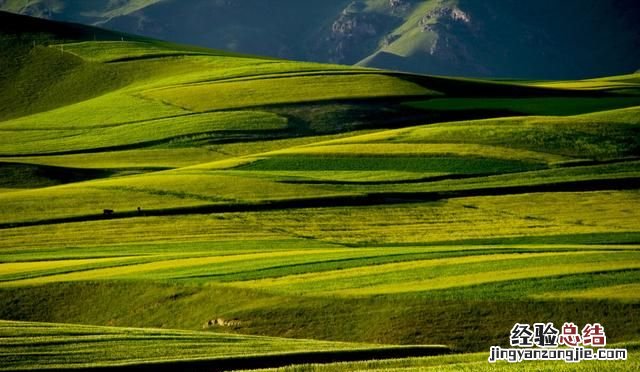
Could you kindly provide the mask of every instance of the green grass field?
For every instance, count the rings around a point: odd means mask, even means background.
[[[203,332],[85,326],[78,325],[1,321],[0,326],[0,337],[9,341],[0,346],[1,370],[30,370],[60,368],[89,368],[119,366],[136,366],[153,370],[176,368],[203,368],[224,365],[230,368],[244,368],[266,364],[271,360],[280,360],[305,358],[319,360],[352,359],[353,355],[383,353],[391,355],[437,355],[447,351],[443,346],[419,347],[385,347],[377,345],[357,344],[236,335]]]
[[[387,361],[345,362],[325,365],[319,364],[314,364],[265,370],[271,372],[292,372],[353,371],[357,370],[376,371],[387,371],[391,370],[406,371],[509,371],[514,369],[513,365],[504,364],[488,365],[485,353],[475,353],[462,355],[399,359]],[[583,362],[579,364],[570,364],[562,362],[533,362],[518,369],[524,371],[596,371],[603,367],[600,362]],[[612,371],[624,371],[633,370],[638,367],[637,358],[637,344],[628,344],[616,345],[631,350],[629,354],[633,361],[626,363],[619,363],[611,362],[606,364],[606,369]]]
[[[69,31],[66,24],[46,23],[43,31],[0,38],[0,111],[0,370],[133,366],[139,368],[243,369],[281,367],[283,371],[400,370],[493,370],[487,359],[490,345],[508,345],[509,331],[516,322],[602,323],[611,344],[629,348],[629,361],[603,364],[530,363],[523,366],[497,365],[498,370],[522,367],[529,370],[632,370],[638,368],[640,259],[640,83],[639,74],[580,81],[538,82],[501,82],[413,75],[362,68],[252,57],[116,34],[92,42],[93,29]],[[402,37],[388,48],[402,50]],[[426,357],[450,350],[455,354]]]

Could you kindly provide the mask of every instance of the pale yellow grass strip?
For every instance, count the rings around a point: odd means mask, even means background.
[[[640,268],[640,261],[634,261],[632,262],[624,261],[622,262],[615,262],[553,265],[538,267],[523,268],[444,277],[433,279],[403,283],[398,283],[361,288],[357,288],[327,292],[335,295],[354,296],[358,296],[378,294],[387,294],[433,290],[467,286],[487,283],[553,276],[625,269],[636,269]]]
[[[346,252],[352,251],[349,249],[319,249],[315,250],[298,250],[292,251],[245,254],[225,256],[202,257],[166,260],[148,263],[98,269],[42,277],[13,281],[0,284],[0,286],[10,286],[39,284],[51,282],[76,281],[110,279],[126,277],[133,277],[138,274],[146,273],[158,270],[196,266],[247,260],[255,260],[278,257],[286,257],[303,255]]]
[[[609,286],[584,290],[548,292],[540,295],[533,296],[534,298],[545,299],[560,299],[564,298],[587,299],[605,299],[627,301],[634,301],[640,299],[640,283],[634,283],[632,284],[628,284]]]
[[[634,88],[638,86],[637,84],[631,83],[608,81],[583,80],[581,81],[570,81],[548,82],[530,84],[530,85],[540,87],[558,88],[567,89],[599,89],[606,88],[610,89],[617,88]]]
[[[59,269],[64,268],[94,264],[99,264],[103,263],[124,261],[138,257],[135,256],[129,256],[125,257],[108,258],[88,259],[56,260],[49,261],[17,262],[0,264],[0,276],[17,274],[35,271]]]
[[[424,260],[385,264],[345,269],[294,275],[277,278],[262,279],[253,281],[239,282],[234,282],[233,285],[247,287],[263,288],[284,287],[294,286],[300,283],[307,283],[312,281],[333,280],[338,281],[344,279],[354,278],[367,275],[388,273],[393,272],[451,265],[519,259],[548,257],[549,256],[555,256],[582,255],[586,252],[551,252],[547,253],[526,253],[498,254]]]
[[[374,156],[387,155],[418,155],[433,156],[437,155],[466,156],[478,156],[514,160],[512,159],[551,162],[555,162],[569,159],[562,156],[533,151],[515,149],[498,146],[467,144],[419,144],[397,143],[365,143],[361,144],[348,144],[296,147],[270,153],[268,155],[293,154],[324,155]]]

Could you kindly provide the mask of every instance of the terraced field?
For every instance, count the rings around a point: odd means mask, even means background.
[[[0,79],[0,320],[0,369],[34,369],[132,365],[136,368],[176,368],[182,366],[225,369],[279,366],[309,362],[348,361],[352,363],[289,367],[298,370],[489,368],[486,359],[490,345],[505,345],[514,322],[602,323],[611,344],[628,346],[631,358],[610,368],[634,369],[637,363],[640,267],[640,82],[639,74],[574,82],[498,82],[411,75],[370,69],[258,58],[117,35],[106,41],[91,41],[92,29],[68,34],[64,24],[45,23],[49,33],[0,39],[0,59],[13,69]],[[528,369],[578,369],[564,364],[530,364]],[[410,358],[450,350],[428,345],[444,345],[462,355]]]

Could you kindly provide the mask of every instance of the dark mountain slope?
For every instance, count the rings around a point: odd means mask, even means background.
[[[301,60],[354,64],[432,74],[549,79],[554,78],[579,78],[627,73],[635,70],[640,59],[640,7],[635,0],[602,1],[598,0],[541,0],[524,2],[517,0],[358,0],[354,1],[336,0],[311,1],[281,0],[98,0],[90,1],[68,0],[0,0],[0,9],[43,17],[81,22],[172,41],[249,53]]]
[[[91,1],[69,0],[0,0],[0,9],[42,17],[81,22],[172,41],[249,53],[301,60],[354,64],[432,74],[547,79],[563,78],[568,79],[628,73],[636,69],[640,58],[640,7],[635,0],[602,1],[598,0],[541,0],[524,2],[517,0],[358,0],[354,1],[336,0],[311,1],[281,0],[97,0]]]

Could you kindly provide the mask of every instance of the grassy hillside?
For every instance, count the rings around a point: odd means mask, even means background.
[[[0,334],[4,338],[11,338],[10,342],[0,346],[2,364],[0,370],[44,370],[70,368],[124,367],[139,370],[169,370],[177,368],[195,370],[211,368],[248,368],[264,366],[281,366],[297,360],[335,361],[344,360],[348,361],[368,355],[387,354],[387,358],[404,356],[435,355],[446,353],[447,349],[441,346],[424,347],[385,347],[374,345],[284,339],[199,332],[85,326],[58,324],[1,321]],[[28,360],[16,356],[26,353],[36,356]],[[77,349],[80,342],[83,350]]]
[[[226,366],[230,369],[316,362],[359,361],[355,364],[303,365],[301,369],[480,368],[490,345],[504,345],[515,322],[603,323],[610,344],[628,345],[632,357],[636,354],[640,255],[640,142],[640,79],[638,74],[578,81],[505,82],[402,74],[365,68],[260,58],[120,36],[108,41],[58,36],[77,26],[39,21],[51,30],[46,43],[0,43],[3,48],[21,56],[0,84],[0,183],[0,320],[0,365],[6,369],[135,364],[148,363],[159,368]],[[431,345],[444,345],[463,355],[416,358],[445,350]],[[614,367],[634,368],[634,360]],[[574,368],[545,363],[544,368]]]
[[[316,364],[265,370],[270,372],[275,371],[281,372],[298,371],[351,371],[356,370],[379,371],[397,370],[406,371],[422,371],[426,370],[449,371],[471,370],[476,371],[498,371],[513,370],[513,366],[503,364],[491,365],[487,363],[486,353],[476,353],[474,354],[401,359],[389,361],[346,362],[326,365]],[[519,369],[525,371],[572,371],[595,370],[601,369],[599,362],[582,362],[578,364],[572,364],[561,362],[533,362]],[[634,356],[638,354],[637,349],[637,344],[623,344],[617,346],[629,348],[632,362],[627,363],[608,363],[607,370],[616,371],[626,371],[637,367]]]
[[[114,66],[96,62],[109,62],[112,54],[118,59],[144,58],[160,54],[177,58],[184,55],[230,55],[230,53],[194,47],[181,46],[173,44],[82,25],[48,21],[8,13],[0,11],[0,87],[4,93],[0,96],[0,120],[53,109],[89,99],[120,89],[142,78],[154,79],[161,78],[155,74],[166,70],[151,66],[145,69],[131,66]],[[184,63],[183,68],[190,67]]]

